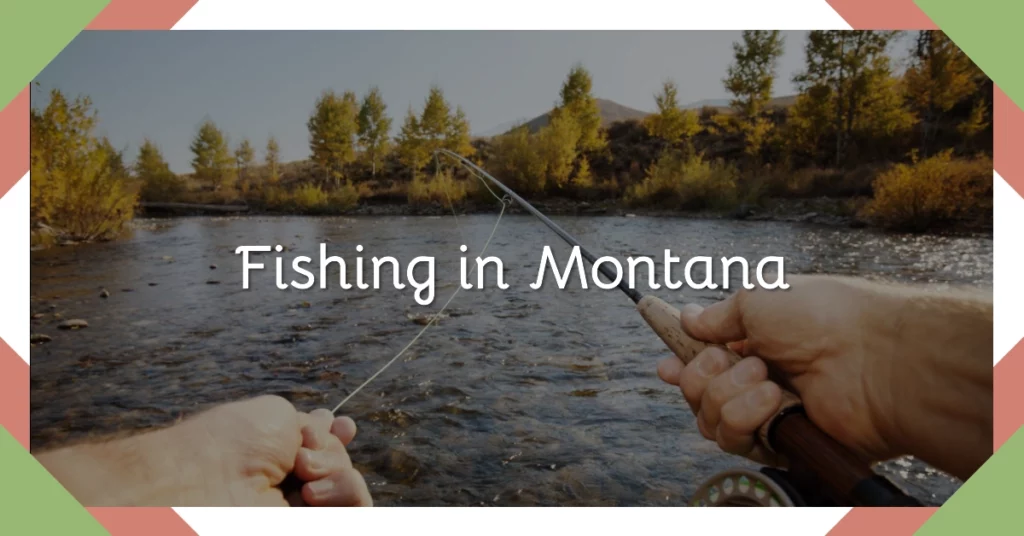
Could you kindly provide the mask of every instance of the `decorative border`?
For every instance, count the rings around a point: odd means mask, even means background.
[[[28,136],[29,89],[24,85],[83,28],[90,30],[169,30],[196,5],[197,0],[110,0],[88,0],[52,2],[26,0],[24,7],[0,9],[0,37],[0,46],[5,72],[0,73],[0,103],[9,102],[0,112],[0,212],[5,208],[4,202],[27,202],[28,174],[29,141]],[[29,444],[29,376],[27,331],[12,328],[0,330],[0,467],[15,475],[0,486],[0,509],[11,510],[25,506],[25,512],[5,512],[3,524],[38,531],[42,525],[78,534],[153,534],[161,536],[193,535],[197,533],[171,508],[87,508],[90,518],[76,501],[26,452]],[[965,3],[955,0],[864,0],[824,0],[854,29],[944,29],[996,82],[994,118],[996,183],[1002,179],[1024,197],[1024,157],[1012,147],[1024,137],[1024,113],[1008,93],[1024,103],[1024,85],[1018,87],[1011,71],[1017,70],[1010,57],[998,57],[993,48],[994,36],[1009,39],[1010,33],[985,29],[993,23],[1011,29],[1024,9],[999,0]],[[859,535],[884,529],[886,534],[954,534],[1013,514],[1012,505],[1003,505],[999,490],[1010,485],[1024,457],[1024,434],[1015,434],[1024,422],[1024,391],[1014,387],[1024,381],[1024,344],[1016,344],[1004,357],[995,359],[994,439],[997,452],[942,508],[892,509],[852,508],[828,534],[838,536]],[[53,48],[37,50],[36,58],[14,63],[29,54],[14,40],[32,35]],[[17,318],[25,304],[4,300],[16,313],[0,317],[0,322],[11,318],[18,327],[24,325]],[[997,186],[997,202],[1004,197]],[[10,490],[10,483],[18,484],[19,490]],[[17,253],[27,266],[28,257]],[[4,245],[10,247],[12,241],[5,237]],[[13,9],[13,17],[1,12]],[[997,318],[1007,313],[1001,308]],[[28,503],[43,504],[33,508]]]

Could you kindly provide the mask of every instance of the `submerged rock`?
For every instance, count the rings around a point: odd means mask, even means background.
[[[110,296],[110,292],[106,289],[102,289],[102,290],[100,293],[100,297],[103,298],[107,298]]]
[[[35,344],[39,344],[49,342],[53,339],[51,337],[45,334],[30,334],[30,343]]]
[[[436,325],[441,320],[450,317],[445,312],[438,315],[433,313],[408,313],[407,318],[419,325],[425,326],[432,321],[436,315],[437,319],[434,323]]]
[[[88,322],[83,319],[69,319],[59,323],[57,327],[61,329],[70,330],[75,330],[84,328],[88,327]]]

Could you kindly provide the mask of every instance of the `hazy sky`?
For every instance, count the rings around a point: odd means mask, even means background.
[[[308,136],[305,124],[317,97],[325,88],[354,91],[361,96],[372,84],[380,87],[396,131],[410,104],[419,111],[431,84],[441,85],[450,104],[463,106],[474,133],[485,133],[500,125],[541,115],[555,103],[562,82],[573,63],[582,62],[594,77],[594,95],[646,111],[655,109],[653,95],[667,77],[678,82],[680,104],[727,97],[721,81],[732,58],[731,43],[739,38],[739,31],[608,32],[404,32],[370,31],[328,32],[182,31],[160,32],[89,32],[83,32],[36,78],[42,87],[32,90],[33,106],[45,106],[50,88],[58,88],[70,95],[89,95],[100,115],[100,133],[108,136],[116,147],[127,149],[126,159],[133,160],[142,138],[148,137],[158,144],[175,172],[190,172],[189,143],[202,119],[210,117],[227,133],[233,145],[244,137],[251,138],[261,160],[266,139],[271,133],[279,139],[282,161],[308,157]],[[776,96],[795,93],[791,78],[802,66],[806,32],[788,32],[775,89]]]

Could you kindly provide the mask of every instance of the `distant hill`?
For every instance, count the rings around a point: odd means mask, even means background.
[[[708,106],[718,108],[728,107],[731,99],[725,98],[721,99],[706,99],[693,102],[683,106],[682,109],[698,110],[699,109]]]
[[[607,126],[614,122],[635,119],[642,119],[651,113],[625,106],[610,100],[598,98],[596,100],[599,108],[603,126]],[[501,135],[521,125],[526,125],[531,132],[537,132],[549,123],[549,113],[545,113],[528,121],[522,119],[515,121],[506,122],[476,134],[477,137],[489,137]],[[713,108],[718,113],[731,113],[730,99],[722,98],[720,99],[706,99],[690,103],[681,107],[688,110],[700,110],[706,108]],[[780,108],[792,106],[796,100],[796,95],[775,97],[769,102],[769,106]]]
[[[632,119],[641,119],[647,116],[651,112],[641,111],[606,99],[596,98],[603,126],[607,126],[614,122]],[[549,123],[549,113],[545,113],[528,121],[519,121],[504,123],[477,135],[480,136],[494,136],[506,133],[510,130],[521,125],[526,125],[531,132],[537,132]]]
[[[711,108],[715,109],[717,113],[731,113],[730,99],[725,98],[723,99],[707,99],[694,102],[681,107],[684,109],[699,110],[706,108]],[[791,95],[773,98],[769,102],[769,107],[776,108],[786,108],[793,105],[796,101],[797,95]]]
[[[490,137],[500,135],[505,133],[519,125],[527,123],[527,118],[521,118],[516,120],[504,122],[487,130],[472,134],[477,137]]]

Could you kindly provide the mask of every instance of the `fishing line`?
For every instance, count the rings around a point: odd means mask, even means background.
[[[332,409],[332,414],[336,414],[347,402],[373,381],[395,362],[431,327],[439,320],[442,314],[462,289],[461,285],[456,285],[456,288],[442,307],[432,316],[428,322],[399,352],[372,375],[350,393]],[[506,210],[511,204],[512,200],[509,196],[499,197],[474,170],[459,162],[466,169],[470,171],[473,176],[480,180],[491,194],[501,205],[501,209],[489,236],[479,254],[480,257],[485,253],[495,234]],[[448,192],[448,186],[444,186],[445,194],[451,206],[457,229],[461,234],[453,202]],[[468,273],[472,275],[476,269],[476,262]],[[435,162],[439,164],[436,159],[438,153],[435,153]]]

